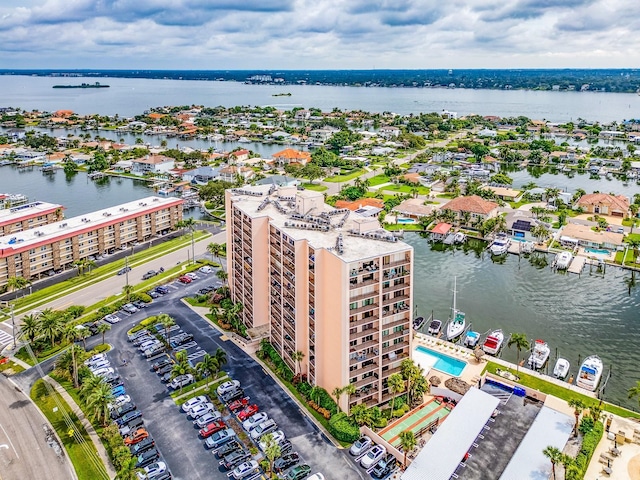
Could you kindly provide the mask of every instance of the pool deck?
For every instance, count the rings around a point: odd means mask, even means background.
[[[440,420],[446,417],[452,411],[443,403],[438,403],[433,397],[431,400],[421,405],[386,427],[378,433],[381,437],[394,446],[398,448],[399,440],[399,434],[403,431],[410,430],[416,433],[436,419]]]

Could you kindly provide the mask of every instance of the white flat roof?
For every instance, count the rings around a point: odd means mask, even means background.
[[[574,419],[570,416],[547,407],[544,405],[515,452],[499,480],[535,480],[543,478],[548,479],[552,472],[551,464],[542,452],[548,446],[553,446],[562,451],[573,429]]]
[[[181,199],[152,196],[141,199],[56,222],[20,232],[0,237],[0,256],[5,257],[12,254],[12,251],[21,251],[33,245],[42,245],[50,243],[62,236],[67,237],[89,230],[94,230],[102,225],[108,225],[131,218],[136,217],[148,211],[153,211],[182,203]]]
[[[31,217],[39,215],[58,208],[62,208],[62,206],[58,204],[54,204],[46,202],[35,201],[27,204],[0,210],[0,225],[2,225],[14,223],[25,217]]]
[[[495,397],[474,387],[467,392],[422,450],[403,474],[400,480],[449,480],[493,413],[500,401]]]

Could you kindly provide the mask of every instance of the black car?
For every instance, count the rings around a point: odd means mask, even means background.
[[[107,384],[108,383],[112,388],[114,388],[123,384],[119,375],[115,374],[111,374],[104,377],[103,378]]]
[[[239,441],[234,440],[222,445],[215,453],[218,457],[222,459],[227,455],[244,447],[238,442]]]
[[[142,412],[137,410],[133,410],[125,414],[116,420],[116,423],[120,426],[122,426],[133,420],[142,416]]]
[[[137,465],[136,463],[137,468],[143,468],[149,465],[154,462],[159,458],[159,452],[155,447],[151,449],[141,453],[137,458]]]
[[[130,446],[130,451],[133,456],[136,456],[150,449],[155,446],[155,442],[150,436],[138,443]]]
[[[123,405],[111,413],[111,417],[114,419],[120,418],[121,417],[127,413],[136,410],[136,406],[133,403],[129,402]]]
[[[287,455],[288,454],[293,450],[293,446],[289,440],[286,440],[280,443],[280,451],[281,456]]]
[[[128,267],[128,266],[121,269],[117,272],[117,275],[121,275],[125,274],[130,271],[131,271],[131,267]]]
[[[301,458],[297,452],[291,452],[293,453],[286,454],[275,460],[274,467],[275,471],[281,473],[287,469],[299,463]]]
[[[147,304],[144,302],[140,300],[135,300],[137,301],[133,301],[132,303],[135,307],[139,309],[143,308],[147,308]]]
[[[396,458],[391,454],[389,453],[375,465],[370,474],[375,478],[381,479],[387,476],[395,469],[397,462]]]
[[[157,286],[155,289],[155,291],[162,295],[164,295],[169,293],[169,288],[165,286]]]
[[[173,368],[173,365],[171,364],[167,365],[164,366],[156,371],[157,374],[162,376],[166,374],[171,372]]]
[[[250,460],[252,456],[250,452],[244,449],[242,450],[238,450],[231,453],[224,457],[219,463],[223,467],[228,470],[232,470],[238,465],[246,461]]]
[[[208,294],[211,290],[206,287],[205,288],[201,288],[197,293],[201,295],[203,295]]]
[[[160,297],[160,295],[157,291],[153,290],[146,292],[152,299],[156,299],[156,298]]]
[[[91,335],[96,335],[98,332],[98,322],[89,322],[82,325],[87,329],[88,329]]]
[[[132,432],[141,427],[144,426],[144,422],[141,416],[134,418],[123,424],[122,424],[121,428],[128,428],[129,432]]]
[[[223,395],[221,395],[221,399],[227,404],[244,397],[244,390],[240,388],[233,390]]]
[[[168,365],[172,365],[174,363],[168,358],[164,358],[152,364],[152,369],[156,371]]]

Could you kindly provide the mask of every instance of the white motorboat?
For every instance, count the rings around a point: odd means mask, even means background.
[[[521,247],[522,254],[523,253],[528,254],[532,253],[535,249],[535,244],[532,242],[524,242]]]
[[[586,358],[582,364],[578,373],[576,384],[580,387],[591,391],[595,391],[600,381],[603,370],[603,362],[597,355],[593,355]]]
[[[573,256],[570,252],[564,251],[557,254],[556,255],[554,262],[557,269],[561,270],[567,269],[571,263]]]
[[[480,338],[480,334],[478,332],[472,331],[468,331],[465,337],[465,339],[463,343],[465,347],[471,348],[475,348],[478,343]]]
[[[564,380],[567,376],[569,372],[570,366],[570,362],[565,359],[561,357],[557,359],[553,372],[553,376],[559,379]]]
[[[442,325],[442,321],[437,319],[432,318],[429,325],[428,329],[428,333],[432,335],[437,336],[440,332]]]
[[[550,353],[550,349],[548,345],[545,341],[539,339],[535,341],[535,345],[529,358],[527,364],[531,369],[540,369],[545,365],[548,360]]]
[[[498,235],[493,242],[490,247],[491,254],[496,256],[505,254],[508,250],[510,243],[510,239],[504,234],[498,234]]]
[[[417,317],[416,316],[413,320],[413,329],[417,331],[418,330],[423,326],[425,322],[425,318],[421,316]]]
[[[466,325],[465,313],[461,311],[457,310],[456,303],[456,290],[457,282],[454,278],[454,293],[453,298],[452,313],[447,326],[446,336],[447,340],[451,341],[457,339],[464,332]]]
[[[462,232],[457,232],[454,236],[454,243],[459,244],[464,243],[466,239],[466,234],[465,234]]]
[[[483,351],[488,354],[493,355],[497,355],[501,348],[503,344],[504,340],[504,335],[501,329],[491,332],[487,337],[484,342],[482,346]]]

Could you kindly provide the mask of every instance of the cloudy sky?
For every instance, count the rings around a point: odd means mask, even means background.
[[[640,2],[636,0],[0,0],[0,68],[285,69],[454,68],[575,68],[640,67]]]

